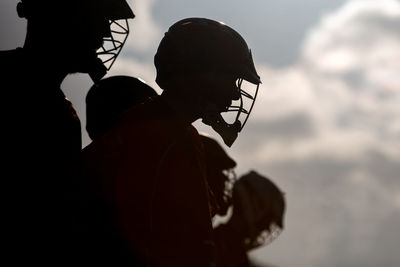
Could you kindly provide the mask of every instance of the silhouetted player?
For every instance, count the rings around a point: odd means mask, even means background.
[[[233,101],[241,99],[240,80],[245,78],[257,86],[260,82],[254,67],[250,51],[242,37],[235,31],[222,23],[202,18],[190,18],[178,22],[171,26],[159,45],[155,58],[157,73],[156,81],[163,90],[162,95],[149,102],[138,106],[124,113],[110,131],[93,141],[83,152],[90,181],[96,183],[115,218],[115,224],[130,250],[152,266],[210,266],[214,261],[213,256],[214,246],[209,205],[209,197],[206,186],[204,153],[198,132],[191,124],[198,119],[214,127],[231,146],[242,126],[238,118],[233,125],[226,124],[220,114],[227,111]],[[235,108],[236,113],[243,110]]]
[[[280,233],[283,228],[283,222],[285,210],[285,201],[282,193],[278,187],[270,180],[254,171],[250,172],[240,177],[234,184],[232,198],[232,215],[228,222],[220,225],[215,229],[215,239],[217,243],[216,266],[228,266],[226,267],[239,266],[244,267],[251,266],[247,254],[251,250],[260,247],[273,241]]]
[[[133,107],[147,101],[149,98],[158,96],[155,90],[139,78],[127,76],[119,75],[105,78],[97,82],[90,88],[86,97],[86,129],[91,139],[95,140],[106,133],[115,123],[122,114]],[[109,203],[104,200],[102,192],[97,190],[96,183],[89,182],[82,192],[82,201],[86,206],[81,217],[87,225],[83,230],[88,238],[88,244],[90,244],[90,253],[97,264],[104,266],[140,266],[141,264],[134,254],[128,248],[118,232],[118,228],[115,224],[114,216],[114,212],[108,208]]]
[[[216,227],[214,233],[216,245],[216,266],[232,267],[237,266],[245,267],[251,265],[247,255],[249,251],[272,241],[280,232],[283,227],[283,221],[285,209],[285,201],[283,195],[277,186],[273,182],[257,173],[252,171],[241,177],[237,178],[234,170],[236,163],[225,151],[216,140],[211,137],[202,134],[201,137],[203,141],[207,166],[207,179],[215,199],[214,205],[216,214],[223,216],[227,214],[228,208],[231,208],[233,214],[226,223],[220,224]]]
[[[3,150],[2,171],[7,174],[3,187],[6,201],[3,207],[2,247],[6,249],[3,253],[13,259],[14,264],[23,263],[57,266],[68,263],[78,242],[71,234],[71,224],[75,223],[74,208],[71,203],[74,198],[72,192],[74,188],[72,170],[78,162],[81,149],[81,133],[80,122],[74,109],[59,87],[68,74],[78,72],[87,73],[95,80],[100,79],[118,54],[124,40],[120,42],[111,29],[116,23],[126,30],[119,30],[126,37],[128,30],[126,19],[135,17],[125,0],[64,0],[60,1],[40,0],[23,0],[17,4],[18,16],[27,19],[27,32],[23,47],[8,51],[0,51],[0,74],[3,96],[2,113],[6,114],[3,126]],[[110,40],[117,40],[111,47],[106,45]],[[99,59],[99,55],[105,57],[104,63]]]

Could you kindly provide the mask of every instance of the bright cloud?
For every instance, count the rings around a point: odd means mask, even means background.
[[[274,120],[281,120],[296,113],[309,114],[316,129],[316,135],[300,138],[288,147],[285,139],[265,140],[265,144],[259,149],[260,161],[268,158],[278,160],[286,157],[304,157],[322,154],[334,156],[359,158],[370,150],[380,150],[380,152],[400,159],[399,131],[400,105],[400,34],[400,3],[396,1],[386,0],[376,5],[376,1],[351,1],[342,8],[326,17],[313,30],[305,42],[299,62],[290,68],[278,70],[261,67],[260,72],[264,82],[252,120],[256,123],[266,123],[265,131],[268,135],[268,124]],[[377,28],[390,22],[399,25],[391,31],[370,31],[371,27]],[[363,39],[362,45],[358,42]],[[374,18],[371,22],[368,18]]]
[[[243,152],[250,142],[256,142],[246,154],[251,156],[238,161],[248,166],[252,166],[272,175],[287,192],[288,208],[288,227],[276,245],[253,255],[258,258],[269,260],[283,266],[398,266],[400,257],[389,248],[398,246],[398,235],[392,231],[393,237],[384,234],[382,228],[394,229],[395,221],[400,219],[399,199],[400,185],[399,180],[400,166],[400,2],[393,0],[352,0],[334,12],[322,18],[305,39],[298,62],[291,67],[277,70],[264,66],[258,68],[263,81],[263,86],[246,134],[252,137],[246,144],[239,144],[238,150]],[[290,127],[294,122],[293,118],[307,125],[307,131],[300,127]],[[390,249],[375,243],[377,238]],[[288,129],[292,131],[289,139],[287,133]]]
[[[378,65],[379,67],[392,66],[399,66],[398,60],[400,56],[398,48],[399,37],[398,28],[400,25],[400,3],[395,0],[385,0],[381,1],[367,0],[357,0],[353,1],[349,1],[347,5],[335,12],[325,17],[317,27],[312,30],[303,45],[303,61],[321,72],[345,72],[356,69],[363,69]]]
[[[154,53],[157,46],[161,36],[162,32],[159,25],[157,24],[152,16],[152,7],[156,4],[158,0],[128,0],[128,2],[136,16],[131,22],[130,25],[132,32],[124,49],[124,51],[133,49],[138,51],[142,53],[147,52]]]

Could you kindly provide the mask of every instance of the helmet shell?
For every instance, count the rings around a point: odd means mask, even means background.
[[[247,218],[251,220],[258,217],[255,213],[263,214],[271,220],[281,228],[285,227],[284,226],[285,200],[283,194],[276,184],[272,182],[269,178],[265,177],[254,171],[251,171],[239,178],[234,187],[234,201],[244,203],[242,199],[251,199],[251,201],[246,202],[243,208],[247,210],[245,211],[253,214]],[[266,223],[270,223],[272,221],[267,220]]]
[[[256,72],[251,53],[244,39],[233,29],[223,23],[204,18],[188,18],[179,21],[170,27],[161,41],[154,59],[157,72],[156,81],[162,89],[170,77],[187,73],[206,72],[210,72],[231,74],[255,84],[261,83],[260,78]]]
[[[254,171],[251,171],[238,179],[233,188],[233,215],[242,221],[243,229],[243,233],[245,236],[245,245],[247,249],[252,249],[269,243],[276,238],[284,227],[285,201],[283,193],[280,190],[270,179],[261,175]]]
[[[22,17],[30,18],[32,14],[42,17],[47,17],[52,13],[59,15],[64,12],[72,15],[71,11],[80,12],[87,12],[88,16],[95,13],[99,16],[102,16],[108,20],[129,19],[136,17],[133,12],[126,1],[127,0],[59,0],[56,5],[53,0],[21,0],[17,7],[18,14]]]

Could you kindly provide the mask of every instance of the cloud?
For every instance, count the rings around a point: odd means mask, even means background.
[[[325,16],[311,30],[304,41],[298,62],[284,69],[275,69],[264,65],[258,67],[263,83],[256,106],[247,126],[239,138],[249,135],[249,139],[240,141],[234,155],[241,158],[240,163],[245,165],[244,170],[249,166],[271,176],[286,193],[288,205],[286,230],[277,241],[268,248],[252,254],[254,257],[285,266],[399,266],[400,256],[391,248],[400,245],[396,228],[400,218],[399,192],[400,152],[400,2],[392,0],[355,0],[347,2],[344,6]],[[392,230],[392,236],[382,229]]]
[[[0,50],[14,49],[17,47],[23,47],[26,32],[25,27],[26,29],[26,20],[18,17],[16,10],[17,1],[6,0],[5,2],[4,0],[0,2],[0,37],[1,35],[0,42]]]
[[[381,90],[387,88],[383,84],[394,79],[399,82],[398,74],[400,63],[399,38],[400,40],[400,3],[395,0],[373,1],[369,0],[365,1],[356,0],[350,1],[342,8],[325,17],[318,26],[311,31],[303,45],[302,61],[309,67],[321,73],[336,74],[358,71],[363,73],[367,84],[371,83],[377,88]],[[393,69],[398,71],[393,73]]]
[[[253,123],[264,125],[266,137],[264,143],[260,148],[259,155],[266,155],[269,150],[273,157],[278,158],[285,153],[289,157],[303,157],[324,154],[341,157],[361,157],[370,150],[378,150],[393,157],[400,158],[399,137],[400,111],[398,107],[400,99],[400,38],[400,2],[387,0],[376,5],[376,1],[351,1],[342,8],[326,17],[311,32],[304,44],[301,56],[298,62],[289,68],[276,70],[264,66],[259,68],[263,81],[263,85],[251,119]],[[370,31],[371,28],[378,28],[388,23],[399,23],[399,28],[392,27],[392,31]],[[313,135],[309,136],[299,133],[304,131],[304,127],[291,127],[296,123],[304,123],[306,127],[313,127]],[[296,128],[299,132],[298,138],[287,147],[286,138],[288,129],[291,129],[291,135],[296,135]],[[290,125],[270,128],[277,120]],[[364,39],[361,46],[359,40],[368,35],[368,39]],[[299,118],[296,122],[287,118]]]
[[[152,10],[154,6],[159,0],[129,0],[128,2],[136,16],[130,23],[131,33],[124,49],[124,53],[128,53],[134,51],[138,53],[153,53],[157,47],[158,44],[161,39],[163,33],[160,25],[158,25],[152,15]]]
[[[332,159],[328,157],[317,157],[289,160],[280,163],[268,162],[258,167],[261,173],[268,174],[283,189],[287,203],[286,224],[285,230],[280,237],[269,246],[253,253],[254,257],[272,262],[279,266],[398,266],[394,262],[400,262],[399,255],[393,253],[391,247],[385,248],[383,244],[390,244],[398,248],[397,231],[392,231],[392,238],[386,239],[389,235],[384,229],[395,229],[400,219],[400,210],[395,201],[399,188],[398,179],[400,166],[395,160],[376,154],[367,156],[365,160]],[[378,236],[382,243],[377,243]]]

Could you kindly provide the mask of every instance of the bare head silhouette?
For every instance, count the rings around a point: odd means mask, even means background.
[[[106,131],[117,117],[125,111],[130,108],[147,100],[148,98],[157,96],[156,91],[142,80],[136,77],[124,76],[112,76],[101,80],[91,87],[86,97],[86,129],[91,139],[95,139]]]

